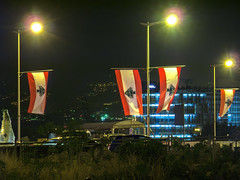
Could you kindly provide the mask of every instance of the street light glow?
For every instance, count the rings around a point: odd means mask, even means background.
[[[225,64],[227,67],[231,67],[233,64],[233,60],[230,59],[226,61]]]
[[[168,16],[166,20],[166,21],[168,25],[172,26],[176,24],[178,20],[178,17],[174,14],[172,14]]]
[[[36,33],[41,32],[42,28],[42,26],[39,22],[35,22],[33,23],[32,23],[31,27],[32,31]]]

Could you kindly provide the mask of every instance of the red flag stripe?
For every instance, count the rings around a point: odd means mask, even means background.
[[[125,116],[130,115],[130,112],[128,104],[124,94],[123,86],[122,81],[120,70],[115,70],[115,73],[116,77],[119,90],[120,95],[122,102],[123,107],[125,115]]]
[[[30,97],[30,102],[28,110],[28,113],[32,113],[33,108],[35,103],[36,95],[36,87],[33,75],[31,74],[33,73],[27,73],[29,85],[30,95],[31,99]]]
[[[48,79],[48,72],[43,72],[45,79],[46,86],[45,93],[46,95],[44,101],[44,105],[42,107],[42,112],[44,112],[46,105],[47,89]]]
[[[233,94],[232,103],[234,98],[235,93],[235,89],[233,89]]]
[[[221,102],[219,115],[221,118],[223,113],[225,102],[225,93],[224,89],[222,89],[220,90],[221,94]]]
[[[142,99],[142,86],[140,76],[138,70],[133,70],[133,72],[135,80],[136,93],[138,106],[139,112],[139,114],[143,115],[141,114],[143,114]]]

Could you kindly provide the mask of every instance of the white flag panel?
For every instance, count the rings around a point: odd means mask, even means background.
[[[138,70],[115,70],[116,77],[118,85],[119,91],[121,98],[124,111],[125,115],[139,115],[143,114],[142,101],[142,86],[141,81]]]
[[[235,92],[235,89],[223,89],[219,90],[221,91],[221,101],[219,115],[221,117],[223,117],[226,113],[230,107],[233,101],[234,96]]]
[[[40,114],[44,114],[44,112],[46,104],[47,83],[48,77],[48,72],[38,72],[34,73],[27,73],[28,77],[30,93],[30,102],[29,106],[28,113]]]

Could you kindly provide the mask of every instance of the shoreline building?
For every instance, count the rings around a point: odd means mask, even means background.
[[[170,136],[174,137],[185,138],[199,136],[213,136],[213,89],[183,89],[179,88],[175,96],[170,108],[170,112],[164,111],[157,114],[156,112],[160,95],[158,90],[154,89],[156,93],[153,92],[153,88],[150,97],[150,127],[154,133],[154,137],[151,133],[152,137],[158,138],[162,138]],[[234,97],[233,103],[227,113],[221,118],[219,117],[220,97],[220,91],[216,91],[217,134],[217,136],[233,136],[237,133],[233,131],[240,127],[240,92],[236,91]],[[147,94],[143,94],[143,105],[144,115],[146,118],[147,106]],[[140,122],[145,122],[141,116],[136,116]]]

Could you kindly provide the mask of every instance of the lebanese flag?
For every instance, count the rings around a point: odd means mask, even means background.
[[[142,86],[140,76],[138,70],[115,70],[115,73],[119,90],[120,95],[124,111],[125,115],[125,116],[130,115],[141,115],[143,114],[142,99]]]
[[[47,83],[48,79],[48,72],[36,72],[32,73],[27,73],[29,85],[30,93],[30,102],[28,110],[28,113],[40,114],[44,114],[44,112],[46,104]]]
[[[176,94],[179,82],[181,67],[172,68],[160,68],[158,69],[159,73],[160,85],[160,93],[159,104],[156,113],[158,113],[162,111],[162,110],[166,110],[168,111],[170,110],[170,106],[173,100],[175,94]]]
[[[222,117],[224,116],[230,107],[233,101],[234,96],[235,92],[235,89],[223,89],[219,90],[221,91],[221,100],[220,109],[219,116]]]

